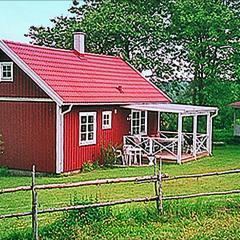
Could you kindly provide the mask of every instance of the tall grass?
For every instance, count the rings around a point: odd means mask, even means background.
[[[87,209],[83,210],[76,210],[63,213],[54,223],[40,227],[40,239],[57,239],[61,240],[66,239],[184,239],[184,236],[189,236],[189,239],[211,239],[211,235],[215,239],[239,239],[240,233],[239,223],[240,205],[240,198],[237,196],[219,198],[219,197],[194,199],[194,201],[186,200],[173,201],[169,202],[164,202],[164,213],[159,215],[154,204],[156,203],[136,205],[133,207],[116,207],[114,208],[108,207]],[[31,228],[24,231],[16,231],[5,237],[6,240],[31,239]],[[216,223],[217,230],[213,225],[211,230],[201,234],[195,231],[197,227],[202,228],[207,225],[208,221]],[[86,204],[91,203],[94,199],[74,199],[74,204]],[[228,228],[219,228],[219,223],[228,226]],[[190,233],[185,233],[186,229],[191,229]]]

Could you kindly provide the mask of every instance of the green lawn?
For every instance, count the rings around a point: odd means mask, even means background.
[[[164,203],[165,214],[159,218],[154,207],[154,203],[126,205],[112,208],[113,214],[111,218],[77,227],[78,230],[77,239],[195,239],[221,239],[224,237],[231,239],[240,239],[240,195],[230,196],[208,197],[197,199],[192,199],[177,201],[170,203]],[[86,187],[80,188],[55,190],[39,191],[39,208],[54,207],[68,205],[73,198],[81,199],[87,196],[104,200],[149,196],[154,196],[153,184],[130,184],[122,184]],[[193,173],[199,173],[215,171],[221,171],[240,168],[240,146],[227,146],[215,148],[213,157],[207,158],[181,165],[175,165],[163,164],[163,171],[171,176]],[[212,177],[165,182],[163,186],[164,195],[170,195],[236,189],[240,189],[240,174],[235,174],[226,176]],[[153,174],[153,167],[132,167],[130,168],[119,168],[104,170],[96,170],[92,172],[79,174],[66,177],[37,177],[37,184],[72,182],[94,179],[149,175]],[[0,214],[23,211],[29,211],[31,204],[31,196],[29,192],[21,192],[17,193],[0,195]],[[15,231],[21,231],[31,226],[30,223],[30,218],[23,218],[18,220],[14,219],[4,220],[0,220],[0,239],[17,239],[16,236],[11,238],[9,236]],[[8,177],[0,177],[0,188],[4,188],[24,185],[28,185],[32,182],[30,177]],[[58,218],[63,214],[40,215],[40,230],[48,224],[52,224]],[[56,235],[47,239],[65,239]]]

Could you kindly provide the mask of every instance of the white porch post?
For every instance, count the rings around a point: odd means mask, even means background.
[[[236,128],[236,109],[234,109],[234,129],[233,130],[234,132],[233,133],[235,137],[237,135]]]
[[[212,155],[212,118],[211,113],[208,113],[207,116],[207,150],[210,155]]]
[[[198,115],[194,115],[193,118],[193,155],[195,159],[197,155],[197,129],[198,119]]]
[[[180,164],[181,164],[182,152],[182,116],[180,112],[178,115],[178,145],[177,152],[178,150],[177,155],[177,163]]]
[[[161,113],[159,110],[158,115],[158,132],[162,131],[161,130]]]

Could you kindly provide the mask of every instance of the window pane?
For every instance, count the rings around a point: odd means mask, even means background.
[[[86,141],[86,134],[81,134],[81,141]]]
[[[133,119],[139,118],[139,112],[133,112]]]
[[[144,133],[145,131],[145,125],[141,125],[141,133]]]
[[[139,128],[137,127],[133,127],[133,134],[139,134]]]
[[[3,76],[4,78],[9,77],[9,74],[7,72],[3,72]]]
[[[82,116],[81,119],[81,123],[86,123],[87,121],[87,117],[86,116]]]
[[[94,117],[92,116],[88,116],[88,123],[93,123],[94,119]]]
[[[81,125],[81,132],[86,132],[86,125]]]
[[[88,133],[88,140],[93,140],[93,138],[94,134],[92,133]]]
[[[141,117],[144,118],[145,118],[145,111],[141,111]]]
[[[88,131],[93,131],[94,127],[94,125],[93,124],[89,124],[88,127]]]

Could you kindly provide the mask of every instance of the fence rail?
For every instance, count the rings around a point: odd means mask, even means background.
[[[170,200],[176,200],[208,196],[236,194],[240,194],[240,189],[218,192],[210,192],[191,194],[187,195],[169,196],[163,196],[162,185],[162,181],[168,181],[184,179],[216,176],[240,173],[240,169],[228,170],[230,171],[215,172],[174,176],[171,177],[165,174],[162,174],[161,167],[161,162],[160,160],[158,172],[157,173],[155,165],[155,174],[150,176],[130,177],[122,178],[104,179],[71,183],[52,184],[40,185],[36,185],[35,180],[35,166],[33,166],[32,177],[32,182],[31,186],[18,186],[20,187],[1,189],[0,191],[0,195],[3,194],[12,193],[22,191],[32,191],[32,211],[19,213],[14,213],[10,214],[0,215],[0,219],[12,218],[17,217],[32,216],[32,222],[33,238],[38,240],[38,214],[44,214],[49,213],[66,211],[102,207],[111,206],[123,204],[156,201],[158,211],[161,212],[163,211],[163,201]],[[72,206],[68,206],[56,208],[51,208],[40,210],[37,209],[38,204],[38,200],[37,196],[38,190],[42,190],[59,189],[80,187],[87,186],[96,186],[106,184],[117,184],[120,183],[136,183],[140,184],[145,183],[155,183],[155,196],[138,198],[125,199],[113,201],[92,203],[92,204]]]
[[[122,178],[104,179],[96,180],[79,182],[69,183],[56,184],[36,185],[35,188],[37,190],[48,190],[52,189],[71,188],[80,187],[84,186],[101,185],[105,184],[122,183],[137,182],[152,181],[156,181],[158,177],[154,176],[143,176],[141,177],[132,177]],[[0,194],[7,193],[11,193],[21,191],[28,191],[32,190],[32,187],[30,186],[19,186],[21,187],[11,188],[1,189],[0,192]]]
[[[158,177],[155,175],[149,175],[151,176],[132,177],[122,178],[104,179],[88,181],[69,183],[56,184],[36,185],[35,188],[37,190],[48,190],[53,189],[70,188],[86,186],[99,185],[107,184],[120,183],[127,183],[131,182],[138,183],[153,182],[157,181]],[[177,176],[173,176],[171,177],[165,174],[162,174],[162,181],[168,181],[182,179],[190,178],[211,177],[209,176],[224,175],[231,174],[240,173],[240,169],[236,169],[234,170],[224,171],[220,172],[216,172],[197,174],[181,175]],[[12,193],[20,191],[28,191],[32,190],[32,186],[21,186],[13,188],[0,189],[0,194],[8,193]]]

